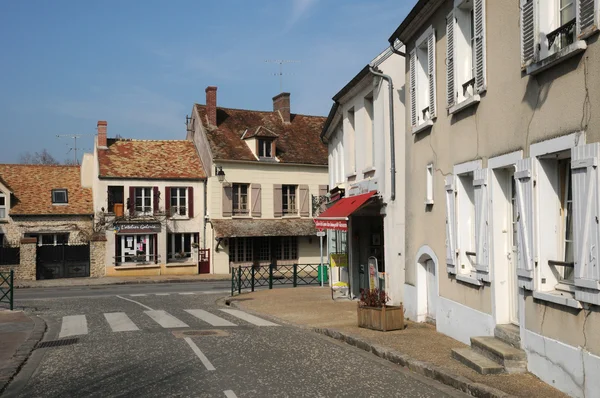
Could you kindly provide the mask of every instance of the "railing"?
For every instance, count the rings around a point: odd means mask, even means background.
[[[266,286],[270,289],[278,285],[291,285],[294,287],[301,285],[317,285],[321,283],[322,276],[327,278],[327,274],[328,264],[323,264],[321,271],[320,264],[294,264],[292,265],[283,265],[277,266],[273,265],[265,266],[240,266],[232,269],[231,290],[231,295],[241,294],[243,290],[249,289],[253,292],[258,287],[262,287]]]
[[[13,282],[14,280],[14,273],[12,269],[7,273],[0,273],[0,303],[8,303],[11,311],[13,310],[13,304],[14,298],[13,300],[14,286]]]
[[[122,256],[114,257],[116,266],[129,265],[140,265],[138,266],[156,264],[160,259],[160,255],[148,254],[140,254],[138,255],[126,255]],[[119,261],[123,258],[124,256],[124,261]]]
[[[546,35],[548,42],[548,50],[552,47],[557,38],[559,38],[558,45],[559,49],[563,48],[573,43],[575,30],[576,26],[576,18],[574,18],[568,22],[551,32]]]

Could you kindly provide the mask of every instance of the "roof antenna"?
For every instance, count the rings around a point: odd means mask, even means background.
[[[292,63],[299,63],[302,61],[296,60],[265,60],[266,63],[275,63],[279,64],[279,72],[277,73],[272,73],[272,75],[277,76],[279,76],[279,80],[280,92],[283,92],[282,85],[282,78],[284,75],[289,76],[294,74],[284,74],[283,71],[283,64]]]
[[[90,134],[60,134],[55,136],[58,138],[70,138],[74,140],[73,146],[70,146],[68,151],[67,154],[73,151],[74,155],[74,164],[79,165],[79,162],[77,154],[78,149],[88,150],[90,148],[78,148],[77,145],[77,139],[83,137],[81,136],[92,135]]]

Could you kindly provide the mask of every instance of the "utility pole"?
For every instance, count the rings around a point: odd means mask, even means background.
[[[283,71],[283,64],[292,63],[299,63],[302,61],[296,60],[265,60],[266,63],[275,63],[279,64],[279,71],[278,73],[274,73],[271,75],[278,76],[279,76],[279,80],[280,92],[283,92],[282,83],[282,79],[284,75],[293,75],[291,74],[284,74]]]

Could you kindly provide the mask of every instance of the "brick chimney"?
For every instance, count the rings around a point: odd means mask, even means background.
[[[97,144],[98,148],[105,149],[107,148],[107,122],[105,121],[98,121],[97,123],[97,127],[98,135]]]
[[[217,126],[217,86],[208,86],[205,91],[206,93],[206,110],[207,114],[208,124],[213,126]]]
[[[279,113],[284,123],[290,123],[291,119],[290,110],[290,93],[281,93],[274,97],[273,98],[273,111]]]

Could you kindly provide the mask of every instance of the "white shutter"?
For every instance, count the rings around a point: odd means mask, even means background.
[[[411,118],[411,124],[412,128],[417,126],[417,120],[416,97],[416,84],[417,86],[416,77],[416,50],[413,50],[410,54],[410,96]]]
[[[517,160],[516,166],[515,179],[517,205],[518,247],[517,272],[518,280],[518,286],[528,290],[534,290],[534,229],[535,225],[534,214],[534,189],[535,169],[534,165],[536,160],[532,158]]]
[[[489,210],[488,179],[489,169],[479,169],[474,171],[474,177],[473,184],[474,188],[475,204],[476,264],[477,278],[490,283],[489,254],[489,239],[488,214]]]
[[[454,14],[452,11],[447,17],[446,21],[447,31],[446,29],[447,49],[446,69],[447,75],[447,107],[449,108],[455,104],[456,93],[455,86],[455,78],[454,55],[454,31],[455,21]]]
[[[521,18],[521,66],[524,67],[533,62],[535,57],[536,29],[535,18],[536,0],[520,0]]]
[[[486,48],[485,25],[485,20],[486,16],[485,11],[485,0],[474,0],[474,14],[475,54],[475,92],[480,93],[486,90]]]
[[[600,208],[598,162],[600,158],[600,143],[595,143],[572,148],[572,160],[571,164],[572,172],[574,240],[575,276],[575,285],[580,288],[576,290],[576,299],[593,304],[600,305],[600,265],[598,260],[600,241],[600,228],[599,224]]]
[[[429,109],[430,119],[434,119],[436,116],[436,80],[435,71],[436,73],[435,64],[435,30],[429,36],[427,40],[428,42],[428,65],[429,87]]]
[[[456,230],[456,213],[455,200],[456,196],[455,191],[455,179],[452,175],[446,177],[446,182],[445,186],[446,198],[446,258],[447,272],[451,274],[456,274]]]
[[[596,30],[598,26],[598,0],[577,0],[577,31],[579,36],[586,37],[588,36]]]

